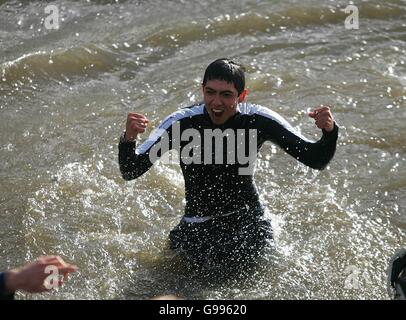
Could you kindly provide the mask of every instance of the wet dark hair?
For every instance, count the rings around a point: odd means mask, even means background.
[[[239,95],[242,93],[245,88],[245,70],[243,66],[227,58],[222,58],[216,60],[209,65],[206,69],[203,79],[203,86],[205,86],[208,80],[223,80],[229,83],[233,83]]]

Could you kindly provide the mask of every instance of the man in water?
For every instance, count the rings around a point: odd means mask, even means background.
[[[129,113],[127,117],[126,129],[121,136],[119,146],[119,164],[122,175],[125,180],[135,179],[145,173],[164,152],[174,148],[180,153],[179,161],[185,181],[185,193],[186,201],[185,214],[178,225],[169,234],[171,248],[180,252],[186,258],[206,267],[221,266],[225,264],[238,265],[258,255],[272,237],[271,225],[264,217],[264,213],[254,181],[253,162],[259,150],[265,141],[273,142],[299,161],[312,168],[322,170],[329,162],[335,153],[338,130],[329,107],[321,105],[308,114],[322,131],[322,137],[316,142],[308,140],[295,131],[281,116],[265,107],[244,102],[247,92],[245,88],[245,75],[243,67],[228,59],[218,59],[210,64],[206,69],[202,83],[203,103],[178,110],[167,117],[143,144],[136,146],[136,140],[139,134],[145,132],[149,121],[144,115],[137,113]]]

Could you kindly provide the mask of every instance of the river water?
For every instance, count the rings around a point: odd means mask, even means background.
[[[359,11],[359,29],[345,28],[347,1],[296,0],[188,1],[175,0],[125,1],[2,1],[0,5],[0,269],[19,265],[42,254],[57,254],[79,266],[79,270],[57,294],[18,294],[19,299],[143,299],[157,295],[172,293],[188,299],[387,299],[386,282],[388,263],[395,251],[406,243],[406,143],[406,1],[352,1]],[[169,113],[201,100],[200,83],[205,68],[212,60],[225,56],[237,59],[247,67],[248,101],[266,106],[279,113],[307,137],[317,141],[321,134],[306,113],[311,107],[330,103],[340,130],[336,155],[327,168],[320,172],[305,167],[270,143],[264,146],[257,164],[256,183],[274,230],[275,244],[248,276],[216,283],[201,279],[167,250],[167,237],[182,215],[184,203],[183,180],[179,166],[160,163],[136,181],[126,182],[120,176],[117,161],[119,133],[124,129],[127,111],[143,112],[151,121],[149,132]],[[55,5],[59,12],[59,30],[45,29],[48,4]]]

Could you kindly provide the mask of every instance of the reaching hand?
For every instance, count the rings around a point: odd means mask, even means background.
[[[333,130],[334,126],[334,120],[329,106],[319,106],[308,114],[311,118],[315,119],[315,124],[316,124],[318,128],[326,130],[327,132],[331,132]]]
[[[32,293],[37,293],[51,290],[55,287],[61,286],[66,279],[69,273],[77,271],[77,266],[64,262],[62,258],[58,256],[42,256],[36,260],[25,265],[25,266],[6,272],[6,282],[5,280],[6,287],[9,292],[13,292],[19,290],[23,290]],[[51,276],[54,277],[57,283],[52,283],[52,287],[44,285],[45,280]],[[56,273],[49,272],[45,269],[49,266],[54,266],[54,272]],[[63,275],[64,279],[60,280],[59,275]]]

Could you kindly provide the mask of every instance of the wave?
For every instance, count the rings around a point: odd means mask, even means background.
[[[69,80],[70,77],[77,76],[90,76],[104,72],[110,71],[117,66],[117,59],[114,53],[94,45],[89,45],[85,47],[78,47],[66,49],[60,49],[50,52],[42,51],[26,54],[12,61],[3,62],[0,66],[0,83],[11,85],[18,81],[25,83],[40,79]]]
[[[348,15],[344,11],[344,7],[336,7],[330,6],[316,7],[294,6],[281,11],[277,13],[257,13],[249,12],[232,16],[228,15],[224,15],[211,19],[185,24],[181,24],[164,30],[160,29],[156,32],[145,38],[145,43],[152,46],[174,47],[185,46],[194,41],[199,40],[209,41],[221,37],[236,35],[247,36],[259,33],[274,33],[285,29],[304,28],[326,26],[330,24],[340,24],[344,29],[344,21]],[[385,21],[392,19],[403,19],[406,15],[406,11],[405,7],[392,4],[383,6],[367,4],[358,5],[359,15],[361,22],[368,19]]]

